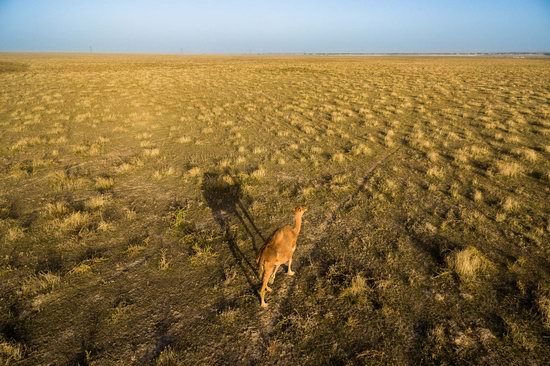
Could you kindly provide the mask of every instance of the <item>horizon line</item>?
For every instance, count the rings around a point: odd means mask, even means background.
[[[131,51],[69,51],[65,50],[61,51],[53,50],[0,50],[0,54],[68,54],[91,55],[163,55],[196,56],[204,56],[208,55],[215,56],[260,56],[264,55],[268,56],[272,55],[321,56],[341,55],[360,56],[397,56],[418,55],[431,56],[429,55],[440,56],[454,56],[499,55],[522,56],[534,55],[543,56],[550,56],[550,51],[493,51],[487,52],[479,51],[457,52],[153,52]]]

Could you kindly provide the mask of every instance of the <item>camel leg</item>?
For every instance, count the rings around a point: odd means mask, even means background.
[[[292,261],[292,257],[291,257],[288,262],[288,269],[287,273],[289,276],[293,276],[295,273],[296,272],[292,271],[291,267]]]
[[[263,278],[264,268],[264,264],[262,263],[259,264],[258,273],[258,278],[261,280]]]
[[[269,284],[273,284],[275,279],[275,277],[280,265],[276,265],[276,266],[270,279]]]
[[[269,292],[270,291],[272,290],[268,287],[268,282],[274,269],[274,265],[269,265],[266,267],[264,267],[264,273],[262,281],[262,286],[260,292],[261,303],[261,307],[267,307],[267,303],[265,301],[265,292],[267,288]]]

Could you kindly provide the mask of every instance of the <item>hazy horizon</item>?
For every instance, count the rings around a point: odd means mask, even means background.
[[[487,53],[510,52],[550,52],[550,1],[489,1],[481,3],[473,1],[456,1],[442,2],[427,0],[415,3],[399,0],[378,3],[370,1],[313,1],[265,3],[239,0],[230,4],[211,0],[198,2],[165,0],[159,1],[80,1],[54,0],[47,3],[34,0],[0,1],[0,52],[90,52],[105,53],[232,54],[261,53]]]

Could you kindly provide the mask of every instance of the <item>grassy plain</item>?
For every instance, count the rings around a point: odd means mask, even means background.
[[[0,364],[162,365],[183,364],[436,364],[541,365],[550,363],[550,63],[549,59],[372,57],[215,57],[0,54]],[[278,275],[265,311],[259,305],[254,255],[275,227],[291,222],[294,206],[308,206],[293,266],[296,276]]]

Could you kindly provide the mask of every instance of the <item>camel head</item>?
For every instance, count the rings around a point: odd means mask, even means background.
[[[297,214],[303,215],[308,209],[305,207],[301,206],[297,206],[294,211],[296,215]]]

